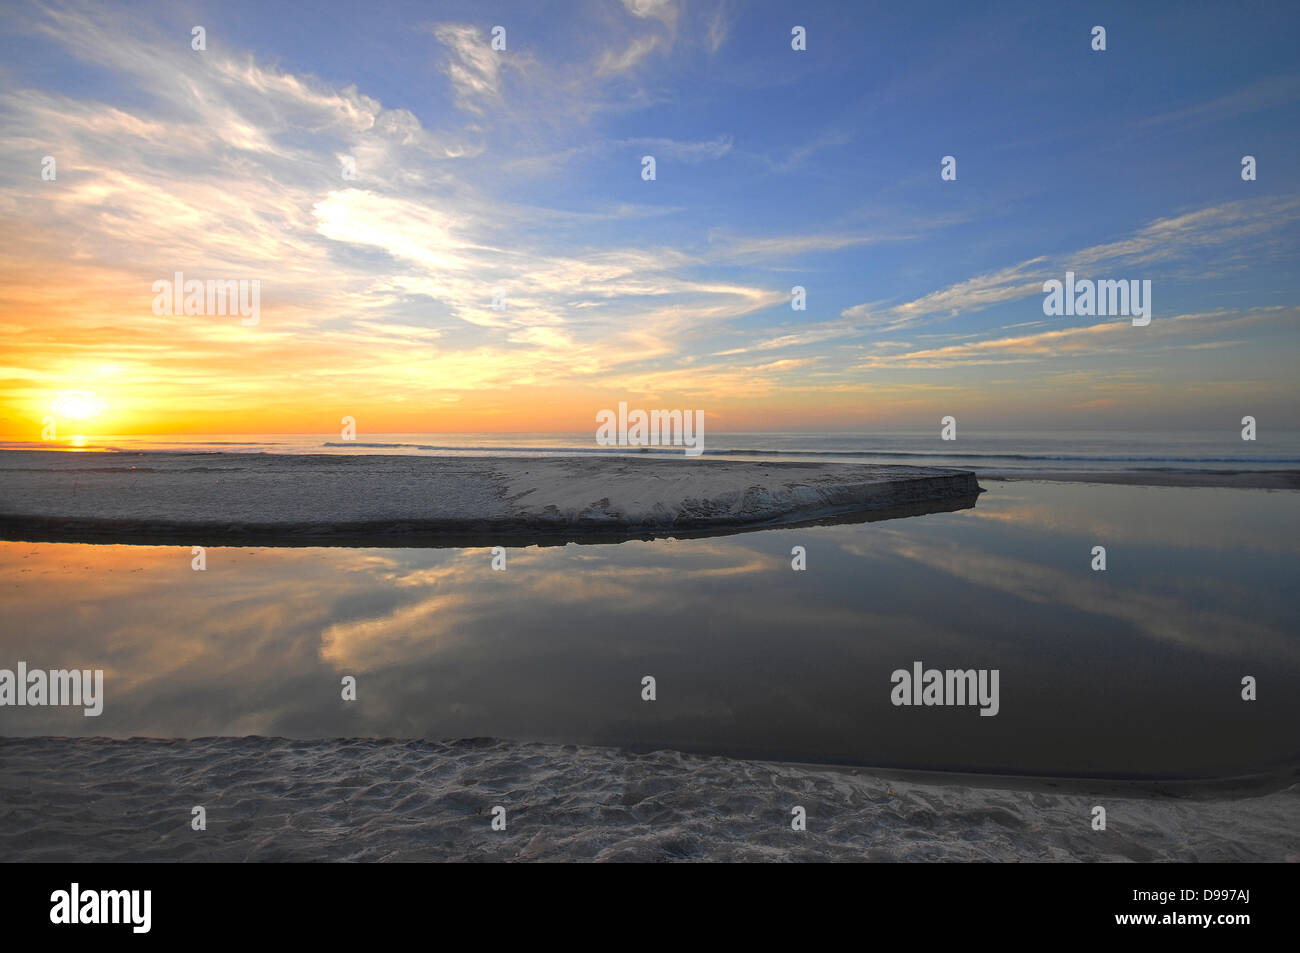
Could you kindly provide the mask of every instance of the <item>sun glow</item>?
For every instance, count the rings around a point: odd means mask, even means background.
[[[97,416],[105,407],[105,403],[89,391],[67,391],[59,394],[50,407],[54,413],[66,419],[79,420],[87,419]]]

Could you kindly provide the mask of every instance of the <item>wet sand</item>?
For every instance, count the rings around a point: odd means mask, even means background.
[[[1151,468],[1124,471],[980,470],[977,476],[982,480],[1119,484],[1133,486],[1214,487],[1253,489],[1300,489],[1300,470],[1167,470]]]
[[[694,756],[664,751],[635,755],[613,749],[513,743],[483,739],[448,743],[380,740],[304,741],[252,737],[193,740],[11,739],[0,741],[0,856],[7,861],[828,861],[1300,861],[1300,789],[1295,784],[1260,796],[1214,794],[1192,797],[1156,793],[1147,785],[1092,794],[1044,783],[1023,789],[923,783],[826,768]],[[806,809],[807,830],[791,830],[792,808]],[[207,830],[191,830],[193,807],[205,807]],[[1107,830],[1092,830],[1093,806],[1106,808]],[[505,807],[506,830],[491,829],[495,806]]]

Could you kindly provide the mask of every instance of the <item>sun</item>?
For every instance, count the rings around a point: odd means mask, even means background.
[[[90,391],[68,391],[60,393],[54,401],[51,408],[58,415],[66,419],[79,420],[87,419],[97,416],[104,408],[105,404]]]

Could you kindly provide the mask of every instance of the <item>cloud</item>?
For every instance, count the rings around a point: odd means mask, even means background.
[[[741,262],[779,261],[792,259],[815,252],[835,251],[870,243],[889,240],[889,235],[813,234],[762,237],[745,237],[714,230],[709,235],[712,259],[720,261]]]
[[[861,333],[864,328],[844,322],[832,322],[817,325],[813,327],[761,340],[747,346],[718,352],[714,356],[726,356],[770,350],[777,350],[819,343]]]
[[[504,164],[512,173],[532,175],[556,174],[576,160],[607,160],[611,157],[633,151],[638,160],[642,154],[653,154],[657,160],[665,159],[692,164],[721,159],[732,151],[732,137],[723,135],[710,140],[689,141],[646,137],[614,140],[610,139],[595,140],[579,146],[572,146],[558,152],[509,160]],[[663,214],[664,210],[641,207],[638,214]]]
[[[7,299],[0,328],[21,345],[6,349],[0,400],[20,418],[38,413],[43,389],[68,389],[86,374],[86,360],[124,367],[116,407],[145,406],[164,392],[178,412],[202,407],[262,405],[283,399],[285,379],[333,393],[453,403],[458,391],[501,393],[513,387],[591,381],[640,362],[679,359],[693,337],[779,301],[782,293],[756,284],[708,277],[706,260],[629,235],[621,242],[588,237],[592,224],[671,214],[673,209],[623,204],[592,212],[522,205],[477,187],[464,159],[481,155],[488,172],[504,159],[483,155],[483,119],[475,112],[461,132],[433,133],[410,110],[390,109],[356,89],[290,73],[215,45],[201,56],[103,7],[79,13],[45,11],[41,29],[74,56],[110,69],[115,81],[99,90],[109,101],[16,87],[0,92],[0,147],[6,155],[57,153],[60,177],[50,184],[26,174],[28,162],[0,165],[0,215],[7,233],[30,236],[0,257]],[[188,277],[261,280],[263,320],[255,332],[204,319],[180,321],[151,314],[151,282],[180,270]],[[432,30],[449,57],[444,66],[463,110],[504,99],[501,59],[476,27],[443,23]],[[731,138],[599,140],[599,150],[648,150],[687,164],[718,159],[731,151]],[[343,156],[356,159],[356,180],[342,179]],[[505,308],[491,307],[496,288],[506,292]],[[673,19],[663,8],[644,8],[646,16]]]
[[[812,141],[797,147],[783,160],[774,160],[767,157],[762,157],[773,171],[784,174],[793,171],[801,166],[815,154],[828,148],[849,143],[853,140],[853,135],[845,129],[833,129],[820,135]]]
[[[1024,362],[1102,353],[1115,346],[1118,331],[1027,327],[1007,338],[910,335],[915,344],[883,338],[1040,292],[1045,277],[1117,266],[1232,269],[1266,254],[1283,261],[1297,204],[1279,198],[1219,205],[1157,219],[1116,241],[997,267],[846,308],[830,321],[790,316],[788,268],[827,273],[823,303],[887,264],[841,271],[832,267],[876,244],[914,240],[950,223],[908,221],[897,228],[856,227],[853,210],[812,232],[782,233],[777,208],[713,218],[734,197],[641,187],[634,172],[641,154],[697,167],[690,179],[736,184],[758,197],[772,174],[793,171],[850,138],[841,128],[775,149],[773,160],[737,149],[747,129],[659,121],[669,110],[631,115],[680,93],[671,83],[701,66],[734,79],[733,64],[708,61],[727,38],[729,8],[628,1],[574,42],[497,54],[481,25],[432,23],[418,40],[433,51],[451,93],[384,102],[370,89],[310,73],[281,67],[270,53],[237,49],[230,33],[199,56],[166,25],[100,5],[33,7],[39,41],[51,41],[49,69],[18,63],[0,100],[0,224],[11,239],[0,252],[1,309],[0,413],[28,420],[47,389],[70,390],[102,364],[118,365],[116,404],[207,412],[213,407],[284,407],[289,400],[377,400],[388,406],[463,405],[488,415],[529,401],[503,397],[514,387],[688,389],[724,400],[764,397],[800,389],[860,389],[872,370]],[[255,331],[207,320],[174,320],[150,313],[151,283],[180,269],[187,277],[262,280],[262,322]],[[1254,327],[1226,315],[1203,322],[1236,332],[1224,340],[1172,318],[1149,330],[1149,347],[1228,348]],[[31,173],[46,153],[58,156],[58,182],[43,182]],[[604,190],[585,181],[616,168],[629,174]],[[340,167],[351,158],[358,176],[344,180]],[[722,231],[708,226],[727,221],[755,223]]]
[[[636,17],[642,19],[652,18],[658,20],[671,29],[675,26],[678,15],[677,4],[671,0],[622,0],[623,5],[627,12]]]
[[[658,158],[663,157],[691,164],[722,158],[732,149],[732,137],[723,135],[709,141],[680,141],[664,138],[640,138],[624,140],[614,145],[647,150]]]
[[[713,17],[710,21],[707,32],[708,46],[711,53],[717,53],[725,42],[728,36],[730,28],[725,4],[720,3]]]
[[[1199,253],[1214,251],[1218,265],[1224,262],[1223,248],[1246,260],[1256,260],[1262,251],[1276,250],[1285,254],[1291,244],[1278,232],[1300,218],[1300,200],[1253,200],[1231,202],[1152,221],[1124,240],[1091,246],[1074,253],[1035,257],[1015,265],[958,282],[896,306],[874,301],[843,309],[842,317],[866,322],[883,330],[895,330],[980,311],[996,304],[1042,294],[1042,283],[1071,269],[1084,278],[1087,273],[1100,274],[1104,269],[1146,266],[1189,260]]]
[[[1243,89],[1197,104],[1143,119],[1136,123],[1140,127],[1167,125],[1191,125],[1216,122],[1238,118],[1247,113],[1267,110],[1272,108],[1293,106],[1300,94],[1300,76],[1288,75],[1261,81]]]
[[[634,39],[621,53],[608,50],[603,53],[597,65],[597,73],[601,76],[625,72],[635,67],[652,51],[659,45],[659,39],[656,35]]]
[[[842,317],[863,321],[884,330],[894,330],[912,326],[934,316],[953,317],[965,312],[981,310],[999,302],[1018,299],[1040,292],[1044,278],[1052,272],[1043,267],[1044,257],[1039,257],[1014,266],[959,282],[905,303],[889,307],[868,303],[847,308],[842,313]]]
[[[1100,355],[1116,351],[1128,354],[1136,350],[1175,347],[1192,350],[1231,345],[1232,341],[1184,342],[1183,338],[1222,334],[1227,331],[1275,322],[1283,309],[1271,307],[1242,312],[1222,311],[1192,313],[1163,317],[1144,329],[1141,339],[1135,339],[1129,320],[1104,319],[1101,323],[1048,330],[1037,333],[970,341],[870,358],[857,366],[862,369],[936,369],[959,366],[1022,363],[1029,361]]]
[[[439,24],[433,27],[433,34],[452,54],[443,67],[454,89],[458,107],[472,111],[482,113],[485,102],[499,102],[502,97],[500,69],[503,59],[500,52],[492,50],[490,40],[476,27],[465,24]]]

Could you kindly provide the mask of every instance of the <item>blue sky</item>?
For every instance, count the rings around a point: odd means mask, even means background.
[[[0,49],[5,305],[0,322],[13,346],[0,377],[0,428],[22,430],[48,394],[109,366],[102,388],[130,422],[164,418],[230,430],[306,428],[323,392],[398,429],[583,429],[592,410],[624,401],[707,408],[713,429],[931,427],[939,414],[964,412],[988,427],[1193,426],[1220,412],[1229,425],[1244,413],[1294,418],[1296,344],[1300,7],[1293,4],[1015,4],[699,3],[670,0],[594,0],[570,3],[14,4]],[[266,319],[255,331],[215,323],[172,326],[141,309],[150,281],[178,270],[205,277],[260,279]],[[1041,283],[1072,269],[1082,277],[1152,280],[1153,324],[1133,329],[1124,318],[1045,318]],[[236,427],[213,408],[257,406],[256,426]],[[57,183],[39,180],[42,156],[60,157]],[[807,288],[807,311],[790,310],[791,286]],[[942,156],[956,157],[957,180],[940,181]],[[807,51],[790,49],[793,25],[807,28]],[[207,50],[190,50],[192,25],[206,28]],[[505,26],[507,50],[490,50],[490,29]],[[1240,178],[1245,154],[1257,157],[1257,181]],[[641,179],[641,156],[655,155],[657,179]],[[1092,51],[1090,30],[1105,26],[1107,50]],[[340,178],[340,157],[356,159],[357,179]],[[487,305],[497,287],[509,302],[504,312]]]

